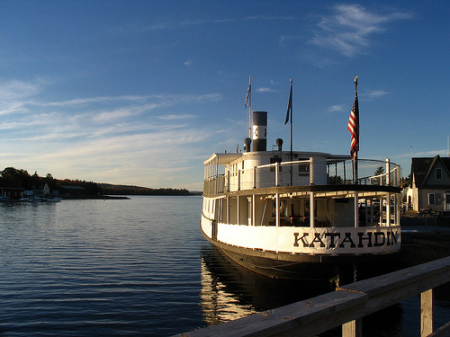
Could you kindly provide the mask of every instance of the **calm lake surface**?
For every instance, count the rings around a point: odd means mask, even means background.
[[[329,283],[279,281],[256,275],[230,263],[203,238],[199,229],[201,197],[132,197],[128,200],[64,200],[58,203],[38,203],[0,204],[0,336],[167,336],[226,321],[300,300],[333,290]],[[364,331],[373,336],[417,336],[419,329],[420,306],[418,298],[413,298],[369,318],[364,324]],[[448,288],[437,292],[435,319],[439,325],[450,319],[450,301]],[[335,331],[325,334],[329,336],[340,335]]]

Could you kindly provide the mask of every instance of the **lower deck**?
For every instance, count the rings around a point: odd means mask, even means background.
[[[388,254],[396,252],[400,249],[401,241],[400,218],[400,193],[379,190],[373,191],[343,190],[339,191],[299,190],[286,193],[261,193],[266,191],[256,189],[252,194],[230,194],[219,196],[203,196],[202,225],[203,234],[213,242],[254,251],[273,252],[277,254],[318,255],[326,256],[335,255]],[[289,256],[275,255],[274,259],[289,259]]]
[[[357,191],[353,190],[337,191],[298,191],[283,193],[260,193],[257,189],[251,194],[228,194],[203,197],[203,205],[202,214],[209,219],[228,224],[252,226],[266,226],[331,227],[395,226],[400,224],[400,205],[401,199],[400,194],[387,191]]]

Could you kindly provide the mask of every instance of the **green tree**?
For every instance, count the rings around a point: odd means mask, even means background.
[[[383,174],[384,172],[384,168],[381,166],[379,166],[376,170],[374,174],[374,176],[378,176]],[[380,185],[381,183],[380,177],[378,177],[374,179],[372,184],[376,185]]]
[[[30,176],[26,170],[18,170],[13,167],[6,167],[1,173],[2,179],[1,184],[6,187],[24,188],[28,188],[30,183]]]

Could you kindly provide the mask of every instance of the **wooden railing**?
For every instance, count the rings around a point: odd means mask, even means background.
[[[450,335],[450,322],[433,332],[433,289],[438,286],[450,282],[450,256],[441,259],[366,280],[361,281],[339,288],[333,292],[271,310],[266,311],[233,321],[194,331],[177,335],[179,337],[193,337],[214,336],[229,337],[259,336],[263,337],[274,336],[312,336],[342,325],[342,337],[357,337],[362,336],[362,317],[363,317],[417,295],[421,294],[421,331],[416,335],[439,337]]]

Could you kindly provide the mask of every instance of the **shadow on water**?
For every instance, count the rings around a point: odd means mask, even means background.
[[[255,313],[283,306],[291,303],[308,299],[335,290],[337,283],[341,285],[384,274],[408,266],[392,266],[392,264],[363,266],[340,266],[334,278],[329,279],[305,280],[288,280],[271,278],[257,274],[242,267],[224,255],[216,247],[203,247],[200,252],[201,262],[201,274],[202,286],[200,303],[202,308],[204,320],[208,326],[237,319]],[[420,312],[420,300],[416,298],[392,306],[363,318],[363,326],[364,336],[415,336],[419,330]],[[438,287],[435,296],[443,299],[446,306],[449,302],[445,301],[449,288]],[[319,335],[328,337],[341,335],[341,328],[339,327]],[[412,317],[413,323],[409,323]]]

